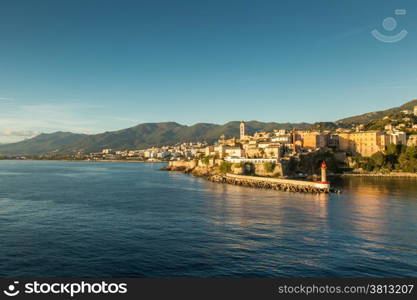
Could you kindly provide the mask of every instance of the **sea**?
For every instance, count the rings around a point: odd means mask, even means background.
[[[308,194],[259,189],[210,182],[202,178],[174,172],[160,171],[164,164],[153,163],[34,161],[0,161],[0,277],[236,277],[417,277],[417,178],[388,178],[358,177],[334,179],[333,184],[342,190],[341,194]]]

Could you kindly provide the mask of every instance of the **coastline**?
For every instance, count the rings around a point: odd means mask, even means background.
[[[336,176],[345,177],[392,177],[392,178],[396,177],[411,178],[416,178],[417,180],[417,173],[405,172],[392,172],[390,173],[347,173],[339,174]]]
[[[2,161],[54,161],[73,162],[92,162],[90,163],[99,162],[114,162],[133,163],[170,163],[167,161],[149,161],[129,160],[80,160],[60,159],[0,159],[0,163]]]

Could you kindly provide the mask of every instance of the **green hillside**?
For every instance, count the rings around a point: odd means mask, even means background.
[[[368,122],[373,120],[380,119],[386,116],[392,115],[400,112],[403,110],[413,110],[414,106],[416,106],[417,104],[417,99],[408,102],[400,106],[381,111],[372,112],[347,118],[342,119],[337,121],[336,123],[349,124],[360,124]]]
[[[0,145],[0,155],[38,155],[46,153],[52,153],[54,152],[59,153],[65,151],[69,147],[87,135],[80,134],[76,134],[68,132],[56,132],[49,134],[41,134],[33,138],[18,142],[17,143],[5,144]]]

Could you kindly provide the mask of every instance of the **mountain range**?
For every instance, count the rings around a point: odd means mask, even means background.
[[[65,132],[58,132],[47,134],[41,134],[33,138],[15,143],[0,145],[0,155],[37,155],[58,153],[63,154],[67,154],[80,152],[84,153],[97,152],[105,148],[109,148],[118,150],[133,149],[141,149],[153,146],[171,145],[181,142],[191,142],[204,141],[211,143],[218,139],[223,134],[227,137],[239,137],[239,121],[232,121],[222,125],[207,123],[198,123],[191,126],[182,125],[175,122],[149,123],[145,123],[125,129],[97,134],[90,135]],[[405,110],[412,110],[415,104],[417,106],[417,100],[413,100],[403,105],[386,110],[368,113],[343,119],[333,122],[320,122],[312,124],[308,123],[286,123],[264,122],[252,121],[246,122],[246,129],[248,134],[252,134],[258,131],[271,131],[274,129],[333,129],[339,126],[347,127],[359,123],[364,123]]]
[[[75,153],[79,152],[86,153],[96,152],[108,148],[119,150],[132,149],[140,149],[153,146],[171,145],[181,142],[191,142],[204,141],[211,143],[218,139],[223,134],[227,137],[239,136],[239,121],[233,121],[222,125],[207,123],[198,123],[191,126],[182,125],[175,122],[146,123],[125,129],[97,134],[92,135],[69,133],[71,132],[58,132],[47,134],[41,134],[33,138],[15,143],[0,145],[0,155],[35,155],[59,153],[64,154]],[[246,128],[248,133],[253,133],[257,131],[271,131],[278,128],[287,129],[297,128],[302,129],[308,128],[312,124],[304,123],[282,123],[250,121],[246,123]]]

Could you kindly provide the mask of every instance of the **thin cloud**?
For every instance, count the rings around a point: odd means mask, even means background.
[[[19,137],[32,137],[37,135],[41,133],[40,132],[31,130],[0,130],[0,136],[8,136],[8,137],[12,136]]]
[[[75,102],[65,103],[55,103],[47,102],[32,104],[26,103],[6,102],[0,103],[0,143],[9,142],[14,142],[35,136],[41,132],[48,133],[58,131],[62,131],[78,133],[91,134],[102,132],[102,126],[106,124],[107,120],[102,120],[93,114],[102,106],[86,103]]]

